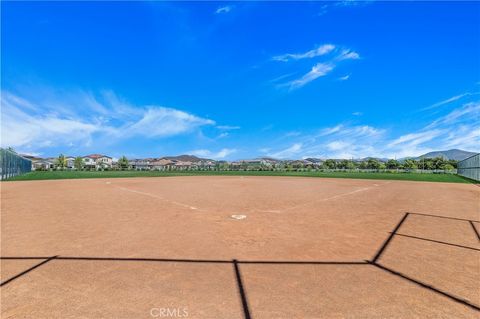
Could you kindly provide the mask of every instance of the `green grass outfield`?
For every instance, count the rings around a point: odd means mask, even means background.
[[[181,172],[177,171],[173,172],[155,171],[37,171],[18,176],[8,179],[8,181],[42,180],[63,179],[105,178],[147,177],[189,176],[290,176],[309,177],[332,178],[372,179],[381,180],[402,180],[415,181],[438,182],[463,183],[473,183],[473,181],[454,174],[411,173],[379,173],[357,172],[297,172],[275,171],[187,171]]]

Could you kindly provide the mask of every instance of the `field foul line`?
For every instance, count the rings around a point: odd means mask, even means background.
[[[205,212],[206,210],[201,209],[194,206],[190,206],[190,205],[175,201],[163,198],[163,197],[153,194],[145,192],[135,190],[112,184],[115,188],[125,191],[155,198],[166,202],[192,210],[204,211]]]
[[[274,213],[283,213],[291,210],[310,205],[314,203],[323,202],[351,195],[362,192],[367,191],[373,188],[383,185],[389,184],[392,182],[387,182],[380,185],[375,183],[373,187],[366,187],[352,191],[313,201],[297,205],[287,208],[283,210],[254,210],[249,212],[257,211],[261,212]],[[185,208],[192,210],[196,210],[204,212],[208,211],[194,206],[167,199],[157,195],[146,192],[131,189],[113,184],[110,184],[118,189],[125,191],[147,196],[161,200]]]
[[[367,191],[378,186],[373,186],[375,187],[367,187],[359,189],[345,193],[339,194],[329,197],[309,202],[302,204],[296,205],[277,212],[284,212],[301,207],[307,206],[314,203],[323,202],[343,197],[355,194],[356,193]]]

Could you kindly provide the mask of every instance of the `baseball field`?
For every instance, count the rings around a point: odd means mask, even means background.
[[[199,318],[478,318],[480,314],[480,189],[476,184],[457,183],[266,176],[174,176],[142,178],[103,178],[1,182],[1,318],[162,318],[166,317]]]

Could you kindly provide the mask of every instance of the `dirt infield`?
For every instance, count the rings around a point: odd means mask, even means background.
[[[1,184],[1,318],[307,318],[410,318],[419,317],[442,318],[478,318],[480,314],[480,187],[470,184],[279,177],[198,177],[183,177],[10,182]],[[231,215],[242,215],[244,219],[235,219]]]

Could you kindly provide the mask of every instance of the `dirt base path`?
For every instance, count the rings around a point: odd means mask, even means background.
[[[478,318],[480,303],[480,242],[477,236],[480,229],[480,187],[468,184],[275,177],[198,177],[185,177],[40,181],[1,183],[1,310],[2,318],[155,318],[176,317],[199,318],[294,318],[393,317],[397,318],[434,317]]]

